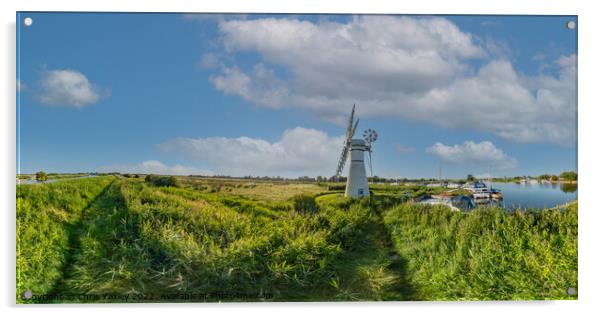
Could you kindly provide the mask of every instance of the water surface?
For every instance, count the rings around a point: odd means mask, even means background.
[[[517,208],[546,208],[553,207],[573,201],[577,198],[577,184],[549,183],[506,183],[495,182],[486,184],[489,188],[491,186],[495,189],[501,190],[504,198],[502,203],[504,207],[512,209]]]

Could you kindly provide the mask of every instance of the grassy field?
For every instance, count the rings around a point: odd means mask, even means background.
[[[234,180],[212,179],[190,179],[182,176],[181,181],[184,185],[194,189],[209,193],[216,193],[224,195],[232,195],[244,197],[257,200],[278,201],[283,201],[300,194],[307,194],[312,195],[327,192],[327,188],[314,183],[277,182],[247,180]]]
[[[419,288],[419,297],[429,300],[473,300],[562,299],[577,298],[566,293],[568,288],[577,288],[577,206],[575,202],[565,210],[552,210],[508,213],[504,210],[496,208],[479,209],[469,213],[450,212],[448,208],[403,204],[388,210],[384,217],[385,224],[389,230],[398,253],[409,261],[410,281]]]
[[[106,187],[113,181],[113,176],[86,179],[70,180],[42,185],[17,185],[17,280],[17,292],[21,293],[27,289],[35,293],[46,293],[54,290],[54,286],[62,277],[63,268],[70,259],[72,252],[73,234],[81,225],[81,220],[91,203],[101,195]]]
[[[413,206],[404,202],[430,188],[376,188],[372,199],[354,200],[343,198],[337,189],[315,184],[181,178],[170,186],[157,185],[165,182],[110,176],[83,179],[65,180],[56,183],[17,186],[17,290],[19,303],[38,302],[277,301],[523,299],[566,299],[566,287],[577,287],[577,209],[511,214],[498,210],[480,210],[469,214],[453,213],[446,209]],[[25,301],[19,296],[27,289],[41,298]]]

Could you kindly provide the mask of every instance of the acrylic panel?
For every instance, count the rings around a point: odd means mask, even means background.
[[[265,14],[17,12],[17,259],[17,303],[90,303],[509,300],[577,300],[577,267],[577,16]]]

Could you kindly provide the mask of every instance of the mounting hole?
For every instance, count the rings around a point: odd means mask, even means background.
[[[572,296],[576,294],[576,289],[571,287],[572,288],[568,288],[567,290],[567,294],[570,296]]]
[[[30,26],[34,23],[33,22],[32,18],[29,17],[25,17],[23,21],[24,25],[29,26]]]
[[[566,24],[567,29],[571,30],[575,28],[576,24],[574,21],[568,21]]]
[[[31,291],[29,290],[25,290],[27,291],[24,291],[22,295],[23,299],[31,299],[32,297],[33,296]]]

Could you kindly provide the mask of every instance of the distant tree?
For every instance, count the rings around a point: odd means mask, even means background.
[[[552,181],[558,181],[558,179],[559,179],[557,175],[552,175],[551,178]]]
[[[474,176],[472,174],[468,174],[466,179],[467,179],[468,182],[474,181],[476,180]]]
[[[180,186],[179,180],[176,177],[172,176],[170,176],[165,179],[164,177],[164,181],[163,185],[165,186],[178,187]]]
[[[566,181],[576,181],[577,179],[577,173],[573,171],[566,171],[560,174],[560,178],[561,178]]]
[[[151,174],[147,174],[149,175],[145,176],[145,182],[149,183],[153,183],[158,177],[158,176]]]
[[[41,171],[40,171],[36,173],[36,180],[39,181],[43,182],[47,181],[48,177],[47,179],[47,174],[45,172]]]

